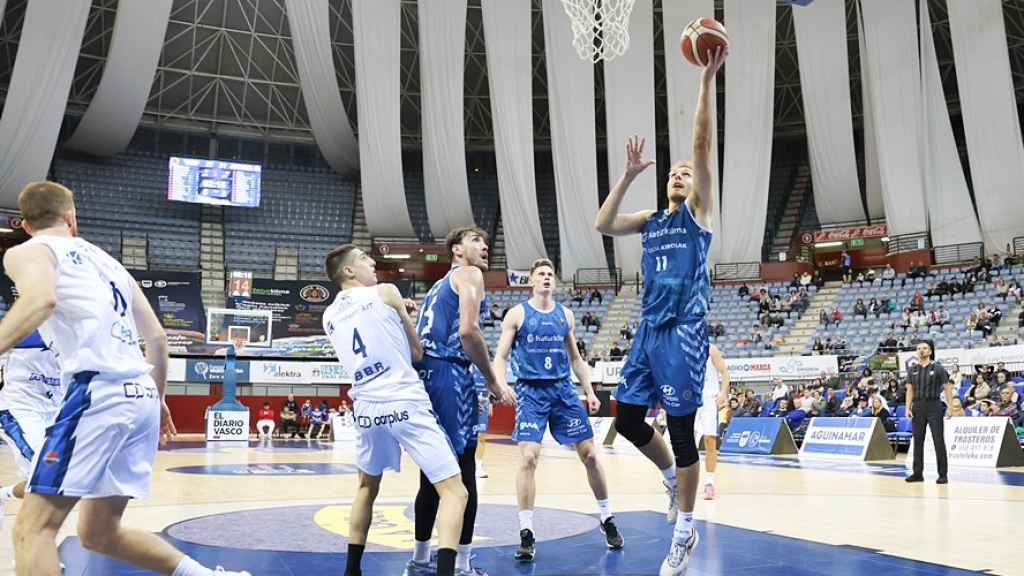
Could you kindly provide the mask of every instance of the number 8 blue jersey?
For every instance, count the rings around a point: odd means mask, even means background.
[[[570,364],[565,342],[569,329],[568,320],[563,307],[556,303],[554,308],[548,312],[540,311],[525,302],[521,304],[524,311],[522,324],[517,332],[512,351],[513,363],[517,370],[517,376],[520,381],[545,380],[559,380],[570,377]]]
[[[644,281],[644,290],[642,304],[642,319],[656,326],[661,326],[669,323],[703,318],[707,312],[710,296],[710,284],[707,257],[713,233],[699,225],[685,205],[681,205],[674,213],[667,210],[656,212],[647,219],[642,230],[642,256],[641,269]]]

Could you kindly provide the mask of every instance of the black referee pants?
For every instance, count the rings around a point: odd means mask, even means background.
[[[913,416],[912,423],[914,449],[913,466],[913,475],[922,477],[924,465],[924,446],[926,430],[926,426],[931,428],[937,463],[939,477],[946,477],[948,470],[947,452],[944,440],[944,422],[945,410],[942,403],[938,398],[933,400],[920,400],[914,401],[912,409]]]

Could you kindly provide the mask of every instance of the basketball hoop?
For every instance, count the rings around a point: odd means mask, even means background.
[[[603,60],[611,60],[625,52],[629,46],[628,22],[635,0],[562,0],[563,7],[570,19],[573,35],[573,44],[581,59],[596,62]]]

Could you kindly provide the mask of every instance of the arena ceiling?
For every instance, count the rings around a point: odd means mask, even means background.
[[[282,0],[175,0],[159,65],[144,116],[143,123],[197,130],[312,142]],[[465,121],[467,145],[472,148],[491,148],[493,143],[483,27],[479,0],[469,0],[466,40]],[[803,114],[791,6],[780,0],[777,11],[775,125],[778,136],[803,134]],[[94,0],[70,96],[69,114],[82,114],[98,87],[114,24],[118,0]],[[402,141],[413,148],[420,143],[420,110],[417,14],[416,0],[402,0]],[[339,89],[353,126],[357,128],[351,0],[330,0],[330,20]],[[534,0],[534,120],[537,145],[549,144],[547,93],[540,0]],[[944,87],[956,126],[958,102],[945,0],[929,0]],[[27,0],[8,0],[0,29],[0,99],[4,96],[10,79]],[[1019,102],[1024,91],[1024,0],[1003,0],[1013,78]],[[662,0],[655,0],[656,109],[659,140],[668,139],[661,17]],[[861,104],[857,30],[853,0],[847,0],[852,102],[855,126],[859,124]],[[605,137],[600,66],[596,79],[598,139]],[[722,19],[722,0],[716,0],[717,17]]]

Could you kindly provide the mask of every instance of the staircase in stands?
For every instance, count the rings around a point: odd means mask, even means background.
[[[614,343],[618,342],[623,324],[639,318],[637,303],[640,298],[637,285],[624,285],[609,307],[603,319],[600,329],[593,339],[589,355],[594,357],[595,353],[603,359],[608,359],[608,352]],[[577,318],[578,325],[581,318]]]
[[[811,296],[810,304],[807,310],[789,333],[785,344],[780,347],[777,355],[784,356],[798,356],[802,354],[805,346],[815,333],[819,320],[819,314],[822,309],[830,311],[841,287],[841,282],[827,282],[824,287]]]
[[[363,190],[360,185],[356,190],[353,214],[353,228],[352,243],[369,254],[372,250],[372,238],[367,228],[362,197]]]
[[[223,208],[204,205],[201,209],[200,244],[200,264],[202,295],[202,299],[206,308],[222,308],[225,304],[225,276]]]
[[[782,218],[772,241],[771,250],[769,257],[773,258],[777,256],[779,252],[790,252],[790,248],[794,235],[798,232],[803,205],[806,200],[808,188],[810,184],[810,167],[806,164],[801,164],[794,179],[793,188],[791,192]],[[788,254],[788,259],[793,259],[794,254]]]
[[[507,267],[507,262],[503,226],[500,218],[498,218],[493,239],[491,239],[489,254],[489,269],[494,270],[505,270]]]

